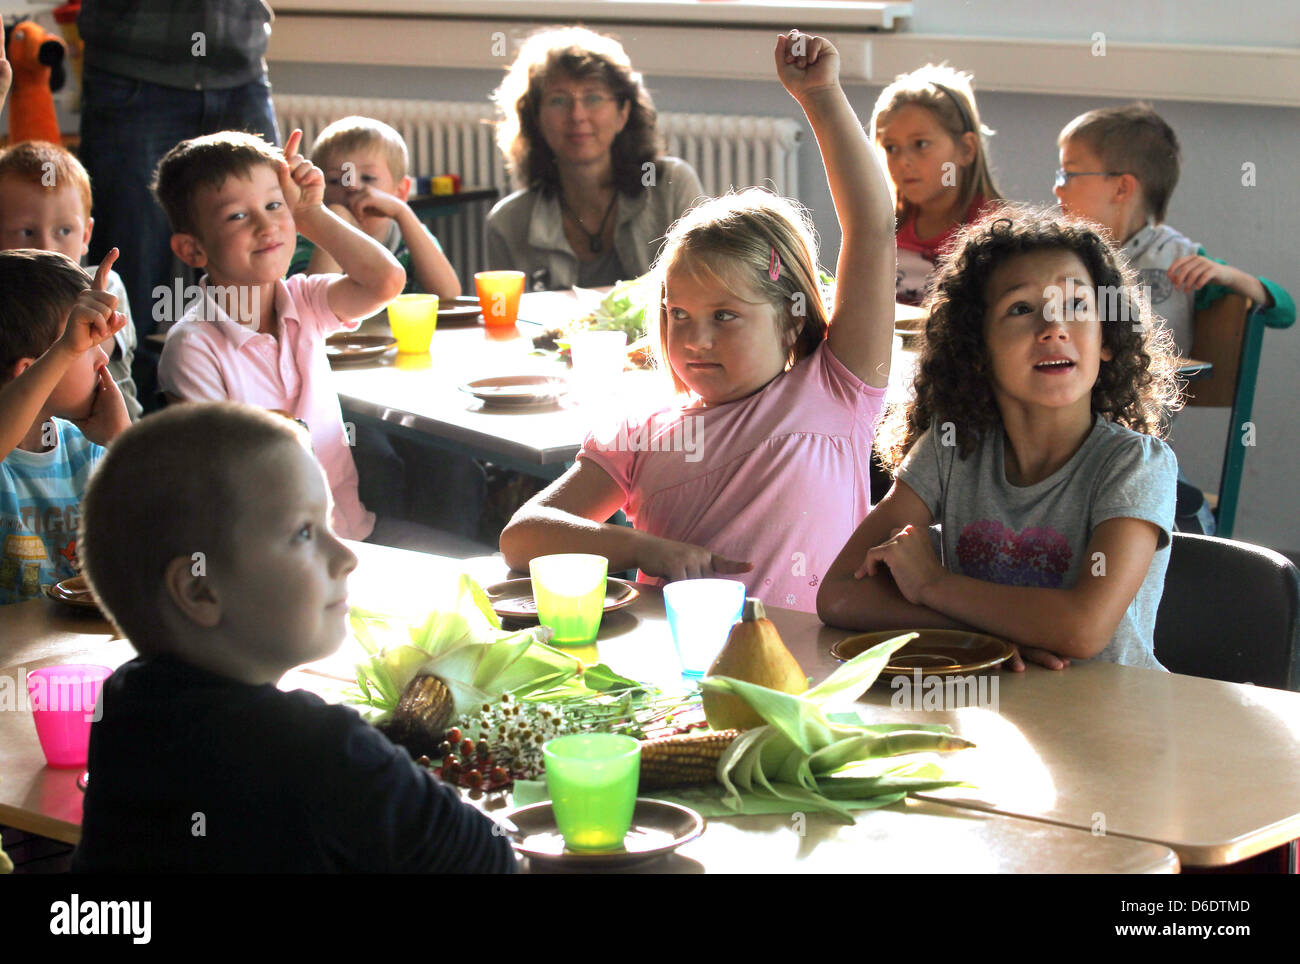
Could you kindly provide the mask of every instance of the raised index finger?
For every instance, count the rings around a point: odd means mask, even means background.
[[[114,247],[107,254],[98,267],[96,273],[92,286],[93,290],[100,291],[107,291],[107,285],[108,275],[119,254],[118,248]]]
[[[296,155],[302,139],[303,133],[301,129],[295,129],[290,135],[284,149],[284,156],[288,158]]]

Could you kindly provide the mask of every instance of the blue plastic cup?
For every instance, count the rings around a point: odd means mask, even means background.
[[[667,616],[682,666],[683,676],[702,678],[725,644],[733,624],[741,618],[746,591],[744,582],[726,579],[704,578],[674,582],[664,586],[663,594]]]

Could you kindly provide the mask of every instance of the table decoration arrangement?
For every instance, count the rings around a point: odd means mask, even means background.
[[[943,725],[864,724],[850,706],[912,635],[900,635],[859,654],[807,692],[788,692],[734,676],[708,675],[695,687],[672,693],[621,675],[602,663],[586,666],[574,656],[548,644],[549,631],[539,626],[513,633],[503,630],[486,593],[468,575],[431,587],[423,615],[395,614],[352,607],[352,631],[369,658],[357,666],[357,686],[348,700],[440,777],[478,794],[513,789],[516,804],[545,800],[543,747],[549,740],[574,733],[618,733],[641,740],[640,791],[716,815],[811,810],[851,823],[852,811],[888,805],[911,793],[957,785],[929,760],[895,760],[900,756],[956,750],[972,746]],[[749,618],[732,628],[742,646],[751,637],[762,643],[749,665],[731,653],[728,664],[734,672],[792,688],[788,664],[773,674],[771,663],[780,636],[752,604]],[[715,712],[705,721],[705,694]]]

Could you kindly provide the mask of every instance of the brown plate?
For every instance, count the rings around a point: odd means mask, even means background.
[[[481,316],[481,305],[479,299],[473,296],[459,296],[453,299],[440,299],[438,314],[438,325],[464,323],[471,323],[478,320]]]
[[[502,823],[517,853],[534,861],[587,871],[621,868],[665,855],[699,836],[705,829],[704,817],[692,809],[663,801],[637,798],[632,824],[621,851],[592,854],[567,852],[549,801],[524,807],[507,814]]]
[[[496,613],[503,618],[537,620],[537,609],[530,578],[517,578],[486,587],[485,591]],[[631,583],[617,578],[607,577],[603,613],[608,613],[630,606],[639,596],[639,590]]]
[[[483,401],[487,406],[508,407],[522,407],[552,404],[569,389],[567,383],[562,377],[545,375],[514,375],[481,379],[461,385],[460,389]]]
[[[325,343],[326,354],[331,364],[346,363],[375,359],[381,357],[396,346],[396,340],[388,336],[343,333],[330,336]]]
[[[45,588],[45,593],[49,598],[73,607],[99,611],[98,607],[83,576],[75,576]]]
[[[931,675],[963,675],[977,672],[998,666],[1014,655],[1014,647],[1008,642],[994,636],[955,630],[921,629],[916,638],[893,653],[890,662],[881,672],[881,676],[911,675],[915,670]],[[830,655],[845,662],[866,650],[901,634],[893,630],[851,636],[832,645]]]

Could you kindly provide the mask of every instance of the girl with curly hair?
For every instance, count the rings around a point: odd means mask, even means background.
[[[526,41],[493,97],[498,109],[497,142],[519,190],[496,204],[487,218],[488,266],[526,272],[530,290],[601,286],[645,274],[665,231],[703,192],[697,175],[684,160],[661,155],[655,108],[643,83],[618,41],[577,26],[541,31]]]
[[[603,425],[588,437],[573,468],[519,511],[500,538],[506,562],[523,571],[534,556],[565,551],[606,555],[611,571],[636,567],[649,582],[729,574],[744,581],[749,594],[777,606],[813,612],[819,579],[870,505],[868,474],[873,432],[888,384],[893,321],[893,220],[885,176],[838,80],[839,55],[826,40],[794,31],[778,38],[774,53],[778,76],[808,117],[825,159],[828,180],[843,234],[834,306],[828,317],[819,288],[815,240],[805,216],[795,203],[755,188],[697,206],[672,228],[656,271],[664,292],[658,328],[667,365],[680,393],[675,404]],[[622,508],[635,528],[605,522]]]
[[[1011,668],[1023,669],[1022,657],[1055,669],[1088,658],[1155,668],[1153,629],[1164,580],[1174,513],[1176,459],[1161,437],[1178,398],[1170,337],[1141,298],[1133,271],[1090,224],[1043,209],[1008,206],[965,229],[940,265],[912,400],[889,411],[877,435],[878,447],[896,479],[891,489],[842,550],[818,592],[818,613],[829,624],[866,630],[973,627],[1006,638],[1020,647]],[[941,523],[941,558],[931,543],[931,524]]]
[[[986,137],[994,133],[982,124],[975,99],[971,74],[943,65],[928,64],[918,70],[898,76],[878,97],[871,120],[871,137],[884,153],[894,187],[897,223],[898,267],[896,275],[896,301],[913,306],[923,303],[940,255],[964,223],[972,222],[1002,197],[993,180],[987,156]]]

